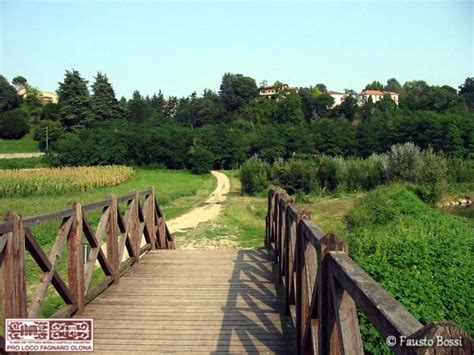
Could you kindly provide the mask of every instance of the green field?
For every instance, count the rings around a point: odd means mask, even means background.
[[[0,139],[0,154],[21,153],[27,153],[40,152],[39,145],[38,147],[38,142],[33,140],[31,132],[21,139],[16,140],[14,139],[10,140]]]
[[[0,199],[0,214],[5,215],[7,211],[15,211],[24,216],[30,216],[54,211],[65,208],[69,201],[77,200],[83,203],[97,201],[102,199],[112,192],[118,196],[126,194],[135,189],[141,191],[154,185],[156,191],[157,199],[163,211],[168,219],[191,209],[211,193],[216,185],[216,181],[210,174],[202,175],[196,175],[183,171],[171,171],[135,169],[130,180],[117,186],[102,188],[89,192],[80,192],[60,194],[36,195],[25,197],[4,198]],[[61,221],[56,221],[38,226],[32,228],[32,233],[47,255],[53,244]],[[29,254],[26,254],[26,275],[28,302],[30,302],[36,291],[41,272]],[[50,316],[63,305],[63,301],[51,285],[48,289],[47,299],[41,310],[40,316]],[[67,283],[66,249],[64,249],[59,259],[57,270]],[[100,211],[94,211],[87,214],[87,218],[94,230],[98,223]],[[100,268],[96,268],[90,285],[94,285],[105,276]],[[123,213],[125,207],[125,203],[119,205]]]
[[[196,175],[183,171],[149,170],[136,168],[128,181],[117,186],[101,188],[88,192],[75,192],[59,194],[38,195],[25,197],[0,198],[0,215],[4,215],[9,211],[14,211],[24,216],[30,216],[54,211],[65,208],[70,201],[76,200],[84,204],[106,198],[108,194],[114,193],[118,196],[126,194],[134,190],[142,191],[154,185],[157,198],[167,218],[173,217],[190,209],[206,197],[216,187],[216,181],[210,174],[204,175]]]

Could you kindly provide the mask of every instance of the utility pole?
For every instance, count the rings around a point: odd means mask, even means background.
[[[48,143],[49,137],[49,129],[47,125],[46,127],[46,152],[49,153],[49,143],[48,145],[49,141]]]

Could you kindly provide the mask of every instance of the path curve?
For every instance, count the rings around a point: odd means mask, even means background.
[[[179,232],[183,232],[184,230],[196,228],[199,224],[205,222],[215,219],[219,214],[221,210],[223,202],[227,199],[227,195],[230,188],[230,183],[228,178],[225,174],[215,171],[210,172],[217,180],[217,187],[205,202],[184,215],[178,217],[167,221],[167,225],[171,233]]]

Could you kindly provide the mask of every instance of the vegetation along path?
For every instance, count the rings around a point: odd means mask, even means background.
[[[196,228],[201,223],[209,221],[217,217],[221,211],[222,203],[226,200],[230,187],[230,183],[228,177],[224,174],[213,170],[212,173],[217,179],[217,186],[208,199],[190,212],[169,221],[167,223],[169,230],[173,233]]]

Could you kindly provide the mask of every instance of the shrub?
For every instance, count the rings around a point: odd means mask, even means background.
[[[286,192],[293,194],[298,191],[302,191],[306,193],[312,192],[315,186],[316,166],[313,160],[306,160],[293,158],[286,162],[278,161],[275,162],[272,167],[272,181],[273,181],[288,191]]]
[[[48,131],[48,145],[52,145],[61,139],[64,134],[64,129],[59,121],[43,120],[38,125],[34,132],[34,137],[33,135],[34,140],[39,141],[40,149],[45,149],[46,145],[46,128]]]
[[[263,190],[267,189],[270,183],[271,169],[270,165],[266,162],[256,157],[252,157],[245,162],[242,166],[240,170],[239,177],[241,184],[241,188],[243,193],[252,194],[263,191]]]
[[[330,191],[336,191],[334,190],[345,191],[347,188],[347,183],[348,173],[347,164],[343,157],[330,157],[324,155],[319,158],[319,164],[317,172],[317,178],[321,187]]]
[[[437,202],[447,190],[448,187],[447,182],[447,176],[448,172],[446,159],[441,155],[435,154],[431,148],[430,149],[423,151],[421,155],[423,160],[423,164],[420,171],[419,181],[418,182],[419,186],[417,193],[422,200],[428,203],[433,204]]]
[[[420,172],[423,162],[421,155],[420,149],[412,143],[406,143],[404,144],[400,144],[392,145],[388,153],[388,164],[387,171],[388,179],[393,181],[398,180],[412,182],[419,182]]]
[[[449,178],[450,182],[456,183],[473,182],[474,180],[474,159],[463,159],[459,158],[457,159],[449,159],[447,163],[448,167],[449,174]]]
[[[19,109],[15,109],[0,114],[0,138],[9,139],[17,139],[21,138],[28,133],[29,129],[28,120],[28,116],[23,110]]]
[[[214,158],[213,154],[207,149],[203,147],[197,146],[199,147],[192,147],[188,157],[188,168],[195,174],[203,174],[207,173],[211,170],[213,166]]]
[[[348,237],[350,255],[356,262],[424,324],[434,321],[445,319],[453,321],[470,334],[474,333],[474,320],[472,316],[472,309],[474,281],[471,276],[474,272],[474,260],[468,251],[474,249],[474,234],[471,226],[450,215],[444,214],[420,201],[414,193],[399,185],[378,187],[360,199],[350,215],[350,231]],[[373,336],[365,322],[361,322],[365,351],[373,353],[381,353],[384,342]]]

